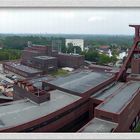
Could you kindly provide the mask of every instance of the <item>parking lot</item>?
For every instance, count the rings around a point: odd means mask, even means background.
[[[3,67],[1,63],[0,66],[0,89],[1,93],[6,92],[13,91],[13,87],[12,86],[14,82],[14,80],[19,79],[24,79],[24,78],[14,73],[8,72],[9,73],[5,73],[3,70]]]

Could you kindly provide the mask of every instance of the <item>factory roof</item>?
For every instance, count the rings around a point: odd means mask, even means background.
[[[13,100],[13,97],[6,96],[2,94],[0,96],[0,100],[6,99],[9,100]]]
[[[93,68],[91,67],[95,68],[93,67],[98,68],[111,70],[115,68],[112,67],[99,65],[91,64],[90,67]]]
[[[88,133],[93,132],[110,132],[117,127],[118,124],[116,123],[111,122],[104,120],[96,118],[93,119],[87,124],[82,128],[81,127],[80,132],[84,132]]]
[[[33,47],[46,47],[46,45],[44,45],[32,44]]]
[[[64,53],[60,53],[57,55],[62,56],[68,56],[81,57],[82,56],[83,58],[83,55],[76,54],[72,53],[70,54]]]
[[[82,72],[74,73],[72,74],[67,76],[58,78],[54,80],[48,82],[49,85],[53,85],[57,87],[62,87],[60,88],[66,89],[71,91],[76,92],[81,94],[86,92],[91,89],[111,78],[115,76],[114,75],[106,73],[100,73],[89,71],[80,71]]]
[[[118,113],[122,111],[125,106],[131,101],[138,92],[140,87],[140,82],[133,81],[129,81],[131,82],[128,82],[117,89],[111,92],[114,92],[113,96],[112,96],[109,98],[104,102],[95,108],[97,109],[105,111],[114,113]]]
[[[69,94],[66,93],[61,91],[56,90],[50,92],[50,100],[43,103],[39,105],[34,103],[27,99],[24,99],[19,101],[15,101],[3,104],[0,105],[0,129],[4,128],[5,127],[15,126],[21,124],[34,120],[47,115],[54,112],[59,110],[64,107],[65,107],[70,104],[80,99],[80,97],[78,96],[73,95]]]
[[[56,59],[56,57],[46,56],[37,56],[34,58],[45,60],[52,59]]]
[[[23,65],[20,63],[7,62],[6,64],[7,64],[15,68],[25,72],[32,73],[37,73],[41,72],[41,71],[34,68],[33,68]]]
[[[35,54],[41,53],[35,50],[29,50],[25,49],[25,50],[22,51],[24,52],[28,52],[37,53]]]
[[[115,86],[114,83],[104,88],[93,95],[91,97],[95,99],[97,99],[103,101],[107,98],[112,95],[114,91],[121,87],[124,83],[120,82],[118,82]]]

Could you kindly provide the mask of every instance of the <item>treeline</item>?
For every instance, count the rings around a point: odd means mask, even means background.
[[[24,35],[26,36],[18,35],[0,35],[0,47],[2,46],[8,48],[21,49],[25,49],[23,48],[27,47],[27,43],[28,41],[32,41],[35,44],[47,45],[51,45],[52,41],[52,40],[56,40],[58,39],[63,41],[62,50],[65,44],[65,38],[72,38],[72,35],[59,35],[55,36],[31,35]],[[85,46],[95,47],[95,48],[100,46],[103,45],[108,45],[113,47],[117,47],[123,49],[125,49],[131,47],[133,42],[133,36],[127,36],[117,35],[119,36],[111,35],[73,35],[73,38],[79,38],[84,39],[84,46],[87,47]]]
[[[13,60],[20,59],[21,55],[21,50],[13,49],[0,49],[0,61],[7,60]]]
[[[100,65],[111,63],[114,65],[117,60],[117,58],[114,54],[112,57],[109,57],[109,56],[105,54],[101,54],[97,51],[90,51],[86,52],[82,52],[81,54],[85,56],[85,60],[92,61],[92,62],[96,62],[98,64],[102,64]]]
[[[3,37],[0,37],[0,47],[15,49],[23,50],[26,46],[27,48],[27,42],[29,41],[33,42],[33,44],[47,45],[51,45],[52,41],[52,40],[59,39],[64,40],[64,38],[60,38],[48,37],[50,38],[39,36],[7,36]]]
[[[105,35],[107,36],[103,35],[105,36],[101,35],[96,35],[98,36],[94,36],[93,39],[86,39],[85,42],[85,46],[90,46],[96,48],[97,48],[102,45],[107,45],[114,48],[118,48],[122,50],[126,50],[126,49],[131,47],[133,42],[133,36],[126,36],[120,35],[116,36],[112,35]]]

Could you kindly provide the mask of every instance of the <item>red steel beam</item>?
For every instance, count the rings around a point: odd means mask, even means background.
[[[134,27],[135,29],[135,34],[134,43],[130,51],[129,52],[127,57],[119,72],[117,76],[116,81],[123,80],[127,79],[124,77],[128,68],[128,66],[131,61],[131,59],[133,55],[134,54],[136,49],[138,49],[138,44],[140,41],[140,25],[129,25],[130,27]]]

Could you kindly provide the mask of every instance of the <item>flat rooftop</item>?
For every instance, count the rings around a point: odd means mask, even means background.
[[[71,54],[63,53],[59,53],[59,56],[67,56],[71,57],[69,56],[78,57],[82,57],[84,55],[75,54]]]
[[[44,45],[32,44],[32,47],[46,47],[48,46]]]
[[[80,132],[90,133],[91,132],[96,132],[94,133],[99,132],[110,132],[117,127],[118,124],[116,123],[111,122],[104,120],[96,118],[93,119],[80,130]]]
[[[91,89],[92,89],[98,85],[113,77],[114,77],[114,75],[106,73],[100,73],[89,71],[80,71],[82,72],[74,73],[72,74],[67,76],[58,78],[54,80],[47,82],[51,85],[55,85],[53,86],[59,87],[72,91],[76,92],[81,94],[86,92]]]
[[[115,68],[113,68],[108,66],[96,65],[91,63],[90,67],[93,67],[98,68],[111,70]]]
[[[126,104],[128,104],[131,100],[137,93],[139,90],[140,86],[140,82],[133,81],[129,81],[131,82],[128,82],[117,89],[115,91],[115,89],[111,92],[114,92],[113,96],[112,96],[95,108],[97,109],[109,112],[116,113],[120,112],[124,108]]]
[[[73,95],[57,90],[50,92],[50,100],[43,103],[39,105],[36,104],[27,99],[24,99],[19,101],[15,101],[3,104],[0,104],[0,129],[7,127],[10,127],[14,126],[28,122],[29,122],[35,119],[42,117],[59,110],[60,109],[67,106],[80,99],[80,97],[78,96]]]
[[[6,99],[11,100],[13,100],[13,97],[11,97],[5,96],[1,94],[0,96],[0,100]]]
[[[113,94],[114,91],[121,87],[124,83],[120,82],[119,81],[116,85],[112,84],[111,84],[108,86],[99,91],[90,97],[92,98],[103,101]]]
[[[16,63],[8,62],[6,64],[10,65],[10,66],[15,68],[16,69],[23,71],[27,73],[37,73],[41,72],[41,71],[34,68],[29,67],[21,64],[20,63]]]
[[[38,54],[39,52],[35,50],[23,50],[23,52],[29,52]]]
[[[38,57],[33,57],[35,58],[43,60],[56,59],[55,57],[47,56],[36,56]]]
[[[140,74],[129,74],[129,76],[127,76],[127,79],[132,79],[133,80],[140,81]]]

